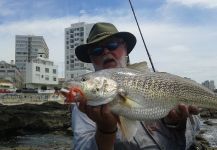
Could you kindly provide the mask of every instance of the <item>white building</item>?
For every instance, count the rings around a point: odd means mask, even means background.
[[[68,80],[77,76],[93,71],[94,69],[91,63],[84,63],[78,60],[75,54],[75,48],[79,45],[85,43],[93,24],[87,24],[83,22],[78,22],[80,23],[71,24],[71,26],[67,28],[65,28],[65,80]]]
[[[21,72],[23,75],[25,81],[26,69],[26,62],[31,62],[32,59],[36,59],[38,57],[49,58],[49,50],[43,36],[24,35],[23,35],[16,35],[15,40],[15,63],[17,67]]]
[[[42,89],[46,84],[46,88],[48,89],[52,89],[56,86],[58,85],[58,67],[54,65],[54,63],[45,58],[37,57],[39,58],[34,59],[30,62],[26,63],[26,86],[27,88]]]

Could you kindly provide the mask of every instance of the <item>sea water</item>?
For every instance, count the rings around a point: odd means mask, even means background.
[[[73,149],[72,140],[72,136],[63,134],[58,134],[51,133],[47,134],[34,134],[22,136],[19,136],[6,140],[0,142],[0,150],[10,150],[15,148],[37,150],[71,150]]]
[[[73,148],[72,140],[72,136],[66,134],[54,133],[50,133],[48,134],[32,134],[23,136],[19,136],[6,140],[0,142],[0,150],[10,150],[14,148],[18,148],[21,147],[25,149],[30,148],[32,149],[30,150],[72,150]],[[216,147],[217,149],[217,119],[209,119],[214,125],[212,126],[202,123],[202,125],[201,129],[206,131],[201,135],[205,138],[205,139],[209,141],[211,147]],[[202,122],[204,121],[203,119]]]

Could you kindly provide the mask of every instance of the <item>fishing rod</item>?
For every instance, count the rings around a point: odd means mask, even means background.
[[[129,1],[131,8],[132,11],[136,22],[137,26],[139,30],[140,35],[142,39],[145,49],[147,54],[152,67],[153,71],[156,72],[155,69],[155,68],[150,55],[147,47],[144,39],[140,28],[139,24],[137,20],[137,17],[136,17],[134,9],[132,5],[131,0],[129,0]]]

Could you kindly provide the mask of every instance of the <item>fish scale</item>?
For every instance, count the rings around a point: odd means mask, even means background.
[[[138,73],[136,76],[130,76],[126,73],[121,72],[121,74],[114,72],[113,79],[118,81],[120,87],[124,88],[127,93],[132,93],[139,94],[145,97],[144,100],[147,100],[147,96],[149,98],[149,102],[154,100],[154,103],[148,105],[151,107],[156,107],[163,110],[162,112],[167,113],[179,103],[191,104],[203,107],[210,108],[217,108],[217,103],[216,96],[210,91],[198,84],[183,78],[173,75],[166,73],[152,73],[143,75]],[[139,111],[143,118],[146,113],[146,119],[149,114],[143,110],[145,108],[139,108],[131,109],[118,107],[112,110],[117,113],[122,114],[128,113],[126,116],[130,116],[129,115],[129,111],[131,114],[130,118],[145,119],[137,116]],[[154,114],[159,114],[159,116],[152,116],[147,118],[158,118],[162,117],[160,113],[151,113]],[[136,109],[136,111],[133,117],[132,114]],[[115,79],[116,76],[119,79]],[[157,110],[151,110],[152,112]]]
[[[145,121],[147,122],[160,119],[166,116],[172,109],[176,108],[179,103],[182,103],[190,105],[195,105],[201,107],[217,109],[217,98],[213,92],[197,83],[169,73],[153,72],[148,72],[141,68],[148,68],[143,66],[136,64],[128,67],[138,69],[120,68],[106,69],[86,74],[74,79],[74,80],[67,83],[69,89],[69,98],[74,97],[74,101],[79,95],[82,100],[86,99],[87,105],[93,106],[97,106],[105,104],[109,105],[111,111],[119,117],[119,121],[118,124],[122,133],[123,137],[129,141],[133,140],[134,135],[137,133],[138,121]],[[76,96],[73,95],[77,92]],[[69,101],[73,103],[73,100]]]
[[[129,108],[130,107],[124,107],[119,105],[112,108],[112,111],[116,113],[121,115],[126,116],[131,119],[143,120],[146,119],[150,120],[151,119],[155,119],[160,118],[167,113],[171,109],[172,105],[171,106],[172,102],[171,100],[169,104],[166,103],[162,100],[158,98],[158,100],[154,99],[154,96],[155,98],[157,93],[159,98],[161,98],[161,96],[162,95],[151,90],[155,89],[156,91],[157,83],[156,85],[157,82],[151,78],[152,77],[148,78],[146,76],[137,74],[137,76],[131,76],[130,77],[128,73],[125,74],[116,72],[112,75],[112,79],[116,80],[117,81],[121,81],[123,82],[118,82],[119,86],[119,87],[124,89],[128,95],[125,96],[129,98],[133,99],[139,104],[143,106],[147,105],[145,110],[144,107],[137,108],[133,107]],[[134,98],[131,97],[131,93],[140,95],[140,98],[134,96]],[[137,100],[140,99],[140,101]],[[141,99],[142,96],[142,101]]]
[[[197,83],[187,79],[174,75],[167,73],[156,72],[150,73],[146,73],[138,71],[133,69],[125,68],[115,68],[111,69],[107,69],[91,73],[86,74],[81,77],[85,81],[81,80],[77,81],[80,85],[81,90],[84,94],[88,102],[93,102],[94,106],[109,103],[113,113],[132,119],[137,120],[147,120],[158,119],[163,117],[167,115],[170,110],[174,108],[180,103],[184,103],[190,105],[195,105],[200,107],[211,108],[217,109],[217,99],[214,93],[208,89]],[[118,99],[119,95],[123,97]],[[120,90],[123,93],[119,93]]]

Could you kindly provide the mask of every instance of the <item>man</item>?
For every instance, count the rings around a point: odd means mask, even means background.
[[[197,118],[191,116],[198,114],[198,110],[194,107],[180,104],[177,109],[171,110],[167,117],[166,117],[161,120],[156,121],[152,124],[146,124],[145,122],[141,122],[140,126],[133,140],[129,142],[121,140],[121,134],[117,126],[117,116],[110,112],[108,105],[96,106],[95,107],[86,105],[85,101],[81,101],[77,109],[76,105],[72,112],[72,125],[74,136],[74,148],[77,150],[85,150],[89,149],[93,150],[98,149],[102,150],[121,149],[160,149],[166,149],[170,150],[179,149],[188,149],[194,140],[194,134],[199,128],[199,124]],[[87,63],[92,63],[96,71],[98,70],[111,68],[126,67],[126,58],[132,50],[136,43],[136,39],[134,35],[128,32],[118,32],[114,25],[107,23],[96,23],[91,30],[86,44],[76,47],[75,52],[78,59]]]

